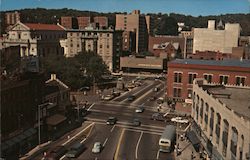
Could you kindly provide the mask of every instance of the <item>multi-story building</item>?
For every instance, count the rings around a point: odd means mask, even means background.
[[[34,130],[34,126],[37,121],[36,116],[38,105],[41,104],[42,100],[44,84],[43,74],[37,73],[26,73],[12,77],[6,76],[1,76],[1,141],[1,145],[2,157],[9,159],[13,159],[13,157],[17,156],[26,152],[32,148],[37,144],[37,133],[35,128]]]
[[[73,18],[69,16],[63,16],[65,17],[61,17],[61,24],[64,28],[68,29],[72,29],[72,20]]]
[[[44,57],[51,54],[58,55],[63,55],[63,49],[60,45],[60,41],[59,40],[66,37],[66,33],[63,27],[59,25],[49,24],[24,23],[18,22],[9,30],[7,35],[3,40],[3,47],[15,46],[20,45],[20,51],[21,57],[32,55],[37,56],[44,56]]]
[[[115,66],[119,64],[119,58],[121,53],[122,47],[122,31],[116,31],[110,28],[108,29],[104,29],[98,28],[94,29],[93,27],[87,27],[89,28],[78,30],[67,30],[67,39],[61,40],[61,44],[64,48],[64,55],[67,57],[72,57],[81,52],[88,51],[86,52],[91,51],[96,53],[100,55],[108,67],[110,71],[114,71],[115,68],[119,70],[119,66]]]
[[[240,34],[240,25],[237,23],[233,24],[227,23],[225,25],[225,29],[223,30],[216,30],[215,27],[215,21],[213,20],[209,20],[208,23],[208,28],[194,28],[193,50],[193,54],[197,51],[207,51],[205,50],[212,51],[219,51],[223,53],[232,53],[232,47],[237,47]]]
[[[187,58],[192,59],[210,60],[218,60],[229,59],[233,58],[233,55],[231,54],[222,53],[217,51],[218,52],[212,51],[196,51],[196,53],[187,54]]]
[[[94,23],[98,24],[100,28],[104,28],[102,27],[107,28],[108,26],[108,17],[102,16],[97,16],[95,17],[94,18]]]
[[[5,21],[6,25],[13,25],[20,21],[20,13],[16,11],[14,12],[9,12],[5,13]]]
[[[250,60],[232,60],[234,59],[217,61],[215,60],[206,60],[184,59],[177,59],[168,63],[167,86],[167,95],[169,99],[173,99],[177,101],[183,101],[186,99],[191,99],[192,95],[193,80],[196,78],[205,78],[209,83],[224,84],[228,84],[242,86],[250,86]]]
[[[181,58],[182,56],[180,49],[180,46],[178,42],[173,43],[171,42],[165,42],[167,43],[156,44],[155,43],[153,47],[154,55],[154,56],[166,58],[169,60],[171,60],[177,58]]]
[[[195,124],[193,128],[202,141],[201,141],[204,147],[208,152],[213,159],[250,160],[250,138],[249,134],[250,126],[250,110],[249,106],[250,102],[250,87],[243,86],[227,85],[220,85],[208,84],[206,80],[202,79],[195,79],[193,85],[192,112],[191,116],[194,120]]]
[[[87,16],[79,16],[81,17],[77,17],[78,25],[78,29],[85,29],[85,27],[89,26],[89,25],[91,22],[91,17]]]
[[[129,31],[135,32],[136,38],[135,42],[136,50],[137,53],[145,51],[149,50],[148,49],[148,34],[151,29],[150,30],[151,25],[147,23],[151,23],[150,18],[150,16],[141,15],[139,10],[135,10],[130,14],[116,14],[116,30],[120,30]]]
[[[122,49],[124,51],[131,52],[129,53],[135,52],[136,47],[135,44],[135,38],[136,40],[135,32],[129,31],[123,31],[122,39],[123,37],[122,46],[123,46]]]

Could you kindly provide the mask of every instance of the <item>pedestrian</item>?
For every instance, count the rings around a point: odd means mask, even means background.
[[[67,138],[70,139],[70,135],[68,135]]]

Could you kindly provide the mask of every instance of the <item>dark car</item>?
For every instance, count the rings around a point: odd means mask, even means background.
[[[58,146],[56,147],[47,153],[45,157],[43,158],[46,160],[59,160],[66,152],[67,151],[65,147],[63,146]]]
[[[117,118],[115,117],[109,117],[107,121],[106,120],[106,124],[111,125],[112,125],[116,124]]]
[[[139,126],[141,125],[141,123],[139,119],[133,119],[132,124],[132,126],[136,126],[134,127]]]
[[[134,101],[135,100],[135,96],[134,95],[130,95],[127,99],[129,101]]]
[[[74,144],[68,151],[65,155],[67,158],[75,158],[79,156],[86,148],[85,147],[82,143],[78,142]]]
[[[152,120],[165,121],[165,119],[162,113],[154,113],[151,118]]]

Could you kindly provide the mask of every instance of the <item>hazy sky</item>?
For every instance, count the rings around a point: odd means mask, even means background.
[[[216,15],[230,13],[250,13],[250,0],[0,0],[1,4],[1,10],[5,11],[10,10],[28,8],[38,8],[36,7],[45,8],[69,8],[81,10],[86,10],[102,12],[130,12],[135,9],[139,9],[143,13],[156,13],[160,12],[165,13],[172,13],[170,12],[192,15],[196,16],[201,15]]]

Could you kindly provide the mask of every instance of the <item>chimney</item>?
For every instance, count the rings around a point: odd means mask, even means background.
[[[208,29],[210,29],[214,30],[215,28],[215,20],[208,20]]]

